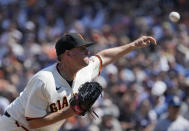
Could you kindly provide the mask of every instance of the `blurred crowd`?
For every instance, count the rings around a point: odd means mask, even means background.
[[[163,124],[158,124],[162,119],[166,118],[168,113],[169,123],[168,127],[176,120],[189,124],[189,9],[189,0],[0,0],[0,114],[3,114],[8,104],[14,100],[24,88],[27,82],[34,73],[56,61],[56,53],[54,47],[56,41],[64,32],[77,32],[82,34],[87,40],[96,42],[96,45],[90,49],[91,54],[107,48],[118,46],[129,43],[142,35],[150,35],[156,38],[158,46],[151,46],[147,48],[133,51],[118,61],[108,66],[102,70],[101,75],[97,80],[104,87],[103,97],[99,98],[94,107],[95,112],[99,115],[99,118],[93,118],[90,114],[85,117],[71,117],[60,130],[71,131],[109,131],[152,130],[156,127],[161,126],[165,127],[166,122]],[[168,19],[168,15],[172,10],[180,12],[181,16],[181,20],[177,23],[172,22]],[[181,103],[177,104],[178,101],[170,102],[176,95]],[[175,119],[171,120],[171,115],[179,114]]]

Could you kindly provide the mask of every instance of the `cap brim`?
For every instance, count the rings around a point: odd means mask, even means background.
[[[87,47],[91,46],[95,44],[94,42],[90,42],[90,43],[84,45]]]
[[[89,43],[85,43],[81,45],[79,46],[82,46],[89,47],[95,44],[94,42],[87,42]]]

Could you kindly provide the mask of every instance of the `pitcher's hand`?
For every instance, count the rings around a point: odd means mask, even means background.
[[[150,36],[143,36],[139,38],[138,39],[131,43],[134,48],[143,48],[149,46],[152,42],[152,44],[157,45],[155,38],[154,38]]]

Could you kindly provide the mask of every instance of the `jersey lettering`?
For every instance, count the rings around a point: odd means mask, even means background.
[[[58,106],[59,111],[61,109],[61,105],[60,100],[57,100]]]
[[[56,103],[52,103],[50,106],[51,112],[57,112],[58,110],[57,106],[56,108]]]
[[[63,109],[63,108],[68,106],[68,103],[67,98],[68,97],[64,96],[62,102],[62,106],[60,100],[57,100],[57,103],[54,103],[50,104],[50,108],[51,112],[57,112],[59,110]]]
[[[64,104],[67,108],[68,104],[67,97],[65,97],[64,95],[63,100],[62,108],[64,108]]]

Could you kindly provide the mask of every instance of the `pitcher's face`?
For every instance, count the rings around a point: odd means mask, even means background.
[[[79,66],[83,66],[83,67],[88,65],[89,63],[89,59],[88,54],[89,56],[89,52],[87,48],[88,47],[82,46],[78,47],[77,47],[70,50],[70,53],[73,60],[73,63],[78,64],[78,66],[81,65]]]

